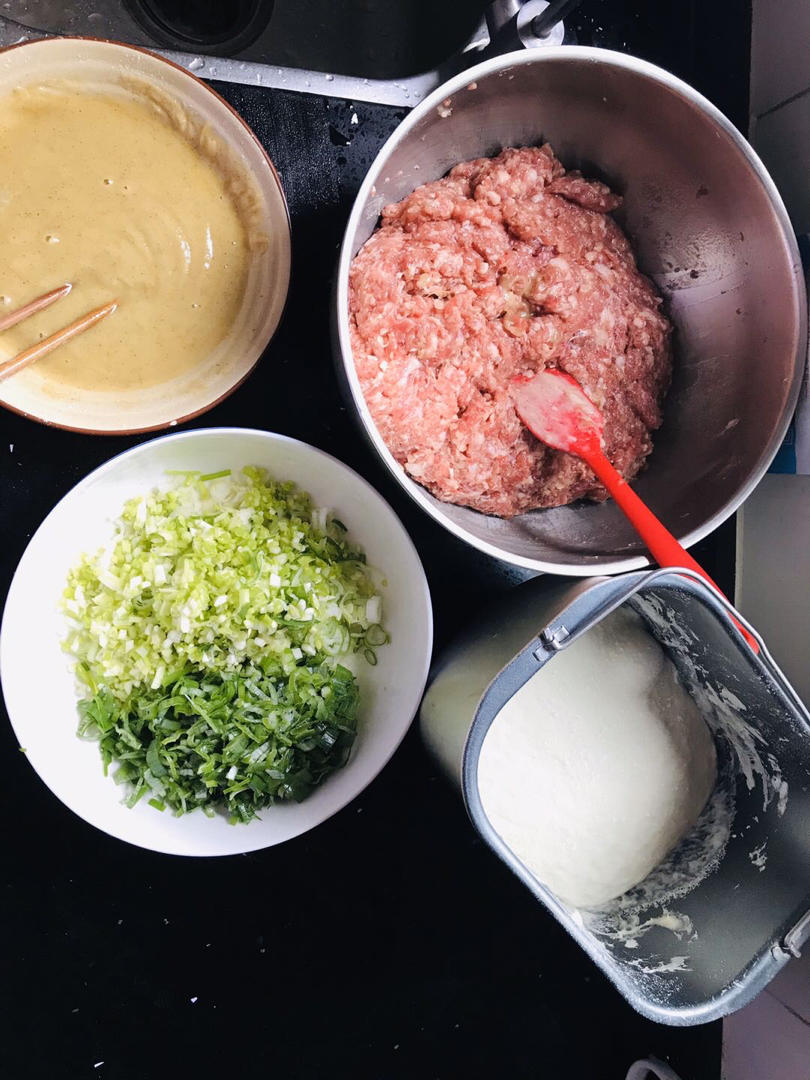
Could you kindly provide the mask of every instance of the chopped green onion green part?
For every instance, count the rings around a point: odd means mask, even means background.
[[[359,691],[356,678],[345,666],[322,661],[301,666],[291,673],[248,665],[239,673],[183,674],[165,688],[139,690],[122,703],[105,689],[79,703],[81,736],[99,739],[104,766],[115,766],[114,780],[129,785],[128,805],[135,805],[145,793],[152,807],[181,814],[200,806],[222,805],[233,823],[250,821],[260,809],[285,798],[300,801],[347,759],[356,734]]]

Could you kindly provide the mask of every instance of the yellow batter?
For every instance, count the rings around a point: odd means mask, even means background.
[[[17,89],[0,102],[0,315],[65,282],[74,284],[71,294],[48,309],[0,335],[0,358],[11,355],[102,303],[118,298],[119,309],[97,326],[37,363],[47,378],[70,387],[111,391],[149,387],[180,375],[199,364],[229,332],[241,305],[248,272],[249,244],[240,214],[221,171],[154,103],[124,94],[99,95],[65,83]]]

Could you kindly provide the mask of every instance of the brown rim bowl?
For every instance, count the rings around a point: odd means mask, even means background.
[[[139,48],[95,39],[59,37],[24,43],[0,52],[0,96],[19,86],[63,79],[82,82],[103,92],[106,87],[121,92],[122,85],[146,84],[179,105],[228,154],[229,168],[239,169],[252,184],[258,224],[267,238],[266,249],[251,252],[243,303],[227,336],[206,359],[184,374],[151,387],[122,391],[84,390],[49,381],[35,364],[0,383],[0,405],[41,423],[91,434],[127,434],[168,428],[206,412],[235,390],[254,369],[274,334],[282,316],[289,285],[291,258],[290,218],[280,179],[267,153],[243,118],[210,87],[174,63]]]

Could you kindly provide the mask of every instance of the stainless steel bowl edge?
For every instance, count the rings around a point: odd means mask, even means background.
[[[625,73],[646,79],[708,121],[719,145],[732,148],[748,186],[769,216],[770,253],[777,269],[770,276],[784,310],[785,342],[769,344],[771,350],[778,349],[785,375],[773,390],[779,401],[770,404],[765,436],[748,423],[743,433],[753,446],[745,447],[745,464],[736,450],[742,435],[732,431],[739,419],[731,408],[717,416],[718,431],[710,436],[718,441],[717,462],[695,477],[695,487],[720,484],[724,468],[732,476],[727,497],[709,496],[710,512],[660,515],[686,547],[702,539],[733,513],[761,480],[785,436],[800,389],[805,363],[807,319],[804,283],[797,243],[781,198],[762,163],[745,139],[721,112],[687,83],[645,61],[612,51],[565,45],[491,58],[449,80],[408,115],[379,152],[354,202],[339,258],[333,314],[338,368],[365,435],[397,481],[423,510],[460,539],[492,556],[531,570],[576,576],[617,573],[647,567],[651,561],[611,504],[586,509],[592,520],[591,534],[611,537],[604,550],[590,550],[578,540],[572,508],[521,516],[508,526],[524,533],[542,521],[548,536],[564,536],[560,560],[546,543],[547,556],[534,555],[531,544],[522,540],[509,551],[499,541],[500,521],[440,502],[409,477],[387,449],[367,408],[352,359],[348,312],[348,276],[352,257],[373,228],[380,206],[444,172],[458,159],[453,153],[403,181],[389,166],[392,155],[399,152],[426,118],[464,92],[470,93],[489,78],[512,79],[523,70],[551,64],[595,66],[600,74]],[[708,252],[706,284],[678,280],[668,271],[661,274],[672,281],[671,305],[680,305],[676,324],[682,339],[690,337],[690,328],[702,318],[701,304],[717,308],[718,335],[728,334],[727,314],[736,284],[731,280],[712,283],[712,252]],[[660,447],[678,436],[666,419],[651,459],[651,468],[639,479],[640,493],[656,505],[655,468],[663,460]],[[670,460],[658,488],[672,487],[675,468]],[[724,376],[722,371],[706,383],[707,396],[714,396]],[[705,366],[729,358],[713,354],[711,341],[706,346]],[[672,400],[689,391],[675,381]],[[687,374],[700,378],[699,358]],[[763,356],[768,355],[768,333],[764,333]],[[751,325],[758,332],[763,326],[751,315]],[[651,272],[640,251],[642,269]],[[762,273],[753,258],[754,269],[745,273]],[[691,339],[687,346],[694,350],[700,343]],[[707,253],[698,251],[693,255],[698,261]],[[706,237],[707,250],[716,241]],[[728,444],[728,462],[721,458]],[[666,189],[654,197],[665,198]]]

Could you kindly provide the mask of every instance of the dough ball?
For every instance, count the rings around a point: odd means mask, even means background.
[[[502,708],[485,737],[477,769],[482,806],[493,828],[532,873],[562,899],[577,907],[597,907],[620,895],[647,877],[696,822],[713,788],[716,776],[716,755],[712,736],[688,692],[680,682],[673,664],[637,614],[625,607],[617,610],[552,659]]]

